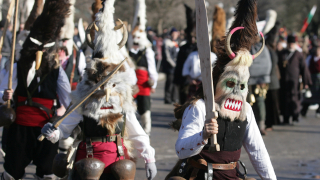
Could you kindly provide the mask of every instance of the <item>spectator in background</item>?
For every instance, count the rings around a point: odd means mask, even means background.
[[[186,100],[190,100],[196,93],[202,81],[201,74],[200,60],[199,56],[198,51],[193,51],[195,52],[190,53],[183,66],[182,76],[186,77],[187,81],[189,85],[188,92],[188,99]],[[211,64],[213,65],[214,63],[217,59],[217,57],[215,53],[211,52]]]
[[[1,53],[2,57],[1,56],[0,70],[2,70],[5,66],[6,63],[9,59],[11,53],[12,41],[12,24],[9,24],[8,27],[6,34],[6,35],[3,40],[3,45]],[[0,24],[1,31],[0,33],[1,37],[4,30],[5,20],[2,20]]]
[[[311,76],[312,81],[312,85],[310,88],[312,95],[313,96],[309,98],[305,98],[303,102],[303,107],[301,111],[301,115],[305,117],[308,110],[309,105],[314,104],[319,104],[319,108],[316,111],[316,117],[319,118],[320,118],[320,60],[320,47],[318,44],[313,54],[311,54],[307,57],[306,62],[308,65]]]
[[[271,131],[274,124],[275,125],[276,125],[280,123],[279,105],[278,96],[280,85],[279,78],[280,80],[280,74],[278,64],[278,56],[276,50],[276,42],[278,34],[280,23],[277,22],[275,25],[266,36],[266,48],[269,50],[272,63],[272,66],[270,76],[270,82],[265,101],[266,107],[266,121],[265,123],[266,127],[266,131]]]
[[[165,104],[170,104],[174,102],[178,102],[178,97],[173,82],[174,76],[174,72],[176,65],[177,57],[179,50],[178,42],[177,42],[179,35],[179,31],[176,30],[178,29],[172,28],[170,32],[170,38],[166,38],[163,43],[162,50],[162,62],[163,70],[166,75],[165,92]]]
[[[280,52],[278,65],[279,67],[281,77],[280,82],[280,100],[279,98],[281,114],[283,115],[284,120],[283,124],[288,126],[290,117],[292,117],[294,122],[299,122],[300,104],[300,100],[299,96],[300,94],[299,81],[299,77],[301,74],[304,87],[307,90],[312,83],[309,71],[303,58],[303,54],[297,51],[296,38],[294,35],[289,35],[287,39],[288,44],[287,48]]]
[[[254,59],[252,65],[249,67],[250,77],[248,82],[250,95],[248,97],[251,101],[251,97],[254,96],[255,102],[250,102],[253,104],[252,107],[258,126],[262,135],[265,135],[265,127],[266,113],[266,109],[265,100],[268,88],[268,84],[270,83],[270,74],[272,66],[269,50],[265,47],[262,52],[259,56]],[[259,38],[256,44],[253,45],[251,49],[251,54],[256,54],[260,49],[262,45]]]

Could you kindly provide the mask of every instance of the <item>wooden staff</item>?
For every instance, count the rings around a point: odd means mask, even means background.
[[[2,35],[0,39],[0,55],[3,47],[4,39],[6,35],[7,30],[11,20],[11,17],[13,12],[14,2],[16,1],[12,0],[10,3],[6,18],[6,20]],[[1,63],[1,59],[0,57],[0,61]]]
[[[12,83],[13,69],[14,61],[16,38],[16,30],[17,22],[18,12],[19,4],[19,0],[15,0],[15,9],[14,22],[13,31],[12,44],[11,57],[11,61],[9,73],[8,86],[8,90],[11,90],[12,88]],[[11,101],[9,99],[7,102],[7,107],[10,108]]]
[[[211,55],[209,39],[207,18],[207,14],[204,0],[196,0],[196,25],[197,43],[199,56],[200,60],[202,82],[203,88],[204,98],[206,109],[206,119],[217,119],[219,114],[215,111],[214,94],[213,81],[212,74]],[[220,147],[217,141],[217,135],[213,134],[211,138],[211,146],[209,147],[209,151],[212,152],[216,151],[220,151]]]

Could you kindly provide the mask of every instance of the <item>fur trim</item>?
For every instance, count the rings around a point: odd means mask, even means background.
[[[215,53],[217,53],[216,47],[217,45],[217,41],[219,41],[224,35],[225,37],[226,31],[226,16],[225,12],[222,8],[217,5],[215,7],[215,11],[213,15],[213,19],[212,34],[211,51]]]
[[[95,58],[95,59],[92,60],[87,62],[86,72],[88,77],[88,80],[93,81],[96,83],[103,79],[106,76],[114,69],[119,65],[106,62],[103,60]],[[119,70],[118,72],[125,72],[126,70],[124,66],[122,66]]]
[[[122,120],[123,115],[120,113],[112,114],[114,113],[111,113],[107,114],[107,116],[104,116],[99,119],[99,125],[101,125],[101,126],[106,128],[107,129],[109,134],[115,134],[115,129],[118,122],[118,121]]]

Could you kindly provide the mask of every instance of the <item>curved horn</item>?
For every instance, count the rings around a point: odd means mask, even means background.
[[[252,59],[253,59],[259,56],[262,52],[265,46],[265,40],[264,36],[262,32],[260,32],[261,38],[262,36],[262,42],[263,40],[262,45],[261,49],[256,53],[257,54],[252,55]]]
[[[86,41],[89,46],[93,49],[94,49],[94,44],[93,44],[91,39],[90,32],[91,29],[95,23],[94,21],[90,23],[86,30]]]
[[[234,52],[232,52],[230,44],[230,41],[233,33],[238,30],[243,29],[245,28],[243,27],[237,27],[233,29],[228,33],[226,40],[225,47],[226,52],[230,59],[234,59],[236,56]]]
[[[114,30],[119,30],[117,29],[123,28],[123,37],[122,39],[118,44],[120,50],[126,43],[128,38],[128,32],[126,27],[120,19],[117,20],[121,23],[121,24],[117,26],[114,27]]]

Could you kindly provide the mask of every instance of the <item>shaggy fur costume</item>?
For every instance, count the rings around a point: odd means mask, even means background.
[[[144,49],[152,46],[151,42],[147,39],[147,35],[145,31],[146,27],[147,20],[146,17],[146,7],[145,0],[137,0],[136,3],[136,7],[135,11],[136,14],[134,18],[133,25],[135,25],[133,31],[131,32],[133,40],[133,42],[139,44],[139,47],[140,49]]]
[[[36,52],[43,50],[42,62],[40,68],[36,72],[36,76],[40,76],[51,71],[53,68],[57,68],[56,54],[58,46],[58,42],[61,29],[69,12],[69,6],[71,5],[64,0],[47,0],[44,5],[43,11],[41,15],[37,18],[32,27],[29,34],[24,43],[21,52],[21,56],[19,60],[20,66],[21,64],[24,69],[29,70],[36,58]],[[41,47],[30,40],[30,39],[30,37],[36,39],[42,43]],[[54,46],[47,48],[42,47],[46,44],[51,42],[55,42]]]
[[[212,36],[211,47],[211,51],[215,53],[217,53],[216,46],[217,46],[217,42],[224,36],[225,36],[226,32],[226,16],[225,12],[222,8],[217,5],[216,4],[215,9],[213,16]]]
[[[213,74],[213,83],[215,90],[215,103],[216,111],[218,111],[220,117],[231,120],[232,121],[237,119],[242,121],[246,119],[246,96],[248,91],[247,84],[249,77],[249,67],[252,62],[252,57],[249,51],[252,44],[254,44],[258,34],[256,23],[257,15],[256,0],[240,0],[237,5],[237,9],[235,13],[235,19],[229,31],[240,26],[246,27],[243,29],[235,32],[232,36],[230,44],[232,51],[236,53],[236,57],[234,59],[230,59],[226,52],[224,46],[226,42],[224,37],[218,41],[217,52],[218,58],[213,69],[212,76]],[[193,105],[200,99],[204,99],[202,84],[197,91],[196,95],[189,101],[188,101],[183,105],[176,105],[174,112],[176,120],[170,124],[173,129],[179,130],[180,128],[182,116],[185,110],[189,105]],[[242,106],[240,111],[236,113],[228,110],[223,107],[227,98],[238,100],[242,100]],[[235,87],[232,91],[222,85],[225,81],[230,78],[234,79]],[[244,87],[241,91],[239,87],[244,83]]]

